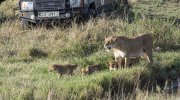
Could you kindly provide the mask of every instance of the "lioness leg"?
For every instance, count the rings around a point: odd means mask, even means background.
[[[125,58],[125,65],[124,65],[126,69],[129,65],[130,61],[130,57],[129,56]]]
[[[122,63],[121,65],[123,58],[118,57],[120,58],[115,58],[115,61],[118,62],[118,68],[121,68],[122,67]]]
[[[147,61],[148,61],[149,58],[148,57],[146,53],[143,53],[142,58]]]
[[[146,50],[143,57],[146,59],[144,60],[147,60],[149,64],[152,64],[153,63],[152,54],[152,50]]]
[[[149,60],[148,58],[149,64],[151,64],[153,63],[152,54],[152,49],[151,49],[147,51],[147,53]]]

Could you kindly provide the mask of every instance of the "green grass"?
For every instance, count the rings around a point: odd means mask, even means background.
[[[133,11],[143,14],[153,15],[157,15],[165,18],[172,18],[170,17],[176,18],[180,18],[180,9],[179,11],[180,7],[179,4],[176,3],[175,0],[168,0],[170,1],[166,0],[140,0],[134,5],[133,5],[135,9]]]
[[[174,99],[175,96],[165,94],[164,86],[166,81],[170,82],[174,82],[179,76],[180,72],[180,30],[179,25],[171,21],[158,18],[149,19],[148,17],[144,19],[139,18],[137,14],[139,10],[143,14],[149,14],[162,15],[168,17],[175,17],[179,18],[179,7],[174,4],[176,3],[166,2],[162,5],[160,1],[151,0],[149,1],[140,1],[135,5],[135,19],[132,23],[128,23],[120,19],[116,18],[114,19],[104,18],[92,20],[83,25],[78,25],[74,22],[69,28],[57,27],[47,29],[43,27],[33,28],[30,30],[22,30],[20,20],[12,20],[4,22],[0,26],[0,99],[23,100],[32,100],[47,99],[48,95],[55,99],[75,99],[79,100],[90,99],[135,99],[151,100],[158,99],[163,100],[167,97],[169,99]],[[113,54],[106,51],[103,46],[104,42],[104,37],[110,35],[124,35],[130,37],[140,33],[142,34],[149,33],[154,37],[154,47],[159,47],[163,49],[159,53],[155,52],[153,57],[154,61],[153,65],[148,68],[142,59],[141,64],[140,64],[127,69],[121,69],[117,71],[108,71],[107,66],[107,62],[113,58]],[[47,69],[49,65],[56,64],[65,64],[67,63],[78,64],[78,68],[75,72],[75,75],[71,76],[65,75],[64,77],[58,78],[57,73],[50,73]],[[87,76],[80,76],[80,68],[90,64],[102,64],[104,68],[104,71]],[[163,8],[167,5],[169,6],[165,9]],[[172,14],[167,13],[171,10]],[[0,11],[6,11],[1,9]]]
[[[50,73],[46,70],[50,64],[61,63],[59,60],[53,60],[48,58],[46,59],[38,59],[30,63],[20,62],[5,62],[0,64],[0,68],[1,72],[0,77],[0,93],[2,97],[7,97],[16,99],[19,98],[23,99],[31,97],[35,99],[46,99],[50,91],[53,91],[54,98],[68,99],[72,99],[95,98],[99,99],[103,97],[105,92],[106,96],[111,96],[107,94],[110,91],[114,91],[118,93],[123,87],[123,93],[131,93],[136,86],[139,81],[141,85],[140,89],[145,90],[143,86],[148,85],[148,81],[153,81],[153,79],[164,81],[169,78],[171,79],[175,79],[179,76],[174,76],[174,73],[171,73],[171,71],[175,70],[175,73],[180,73],[179,65],[179,61],[180,55],[176,55],[179,53],[165,52],[167,53],[155,53],[154,59],[159,59],[159,61],[156,61],[152,69],[147,67],[143,65],[133,66],[133,68],[126,69],[122,69],[117,71],[111,71],[105,70],[99,73],[96,73],[89,76],[82,76],[78,74],[74,76],[65,76],[59,79],[57,73]],[[163,86],[159,81],[158,84],[161,86]],[[162,60],[169,61],[163,63]],[[166,55],[166,59],[164,59],[164,55]],[[120,90],[116,89],[120,88]],[[79,71],[76,72],[79,73]]]

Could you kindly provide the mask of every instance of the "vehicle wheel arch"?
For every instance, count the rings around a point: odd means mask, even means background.
[[[95,2],[92,2],[90,3],[88,8],[90,8],[96,10],[96,6]]]

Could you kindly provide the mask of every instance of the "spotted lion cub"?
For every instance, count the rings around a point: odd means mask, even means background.
[[[81,74],[83,75],[87,75],[88,73],[88,75],[93,73],[97,71],[101,71],[102,70],[102,66],[99,64],[95,64],[97,65],[89,65],[85,68],[81,68]]]
[[[78,67],[77,66],[76,64],[68,64],[62,65],[58,64],[54,64],[50,66],[49,65],[48,70],[49,72],[54,71],[55,71],[59,74],[59,78],[60,77],[65,74],[72,75],[74,70]]]
[[[118,62],[114,60],[110,61],[108,63],[109,70],[117,70],[118,68]]]

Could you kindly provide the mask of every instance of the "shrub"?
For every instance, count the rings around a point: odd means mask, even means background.
[[[41,50],[36,48],[32,48],[31,50],[30,48],[29,55],[32,57],[37,57],[38,58],[47,57],[49,55],[47,53]]]

